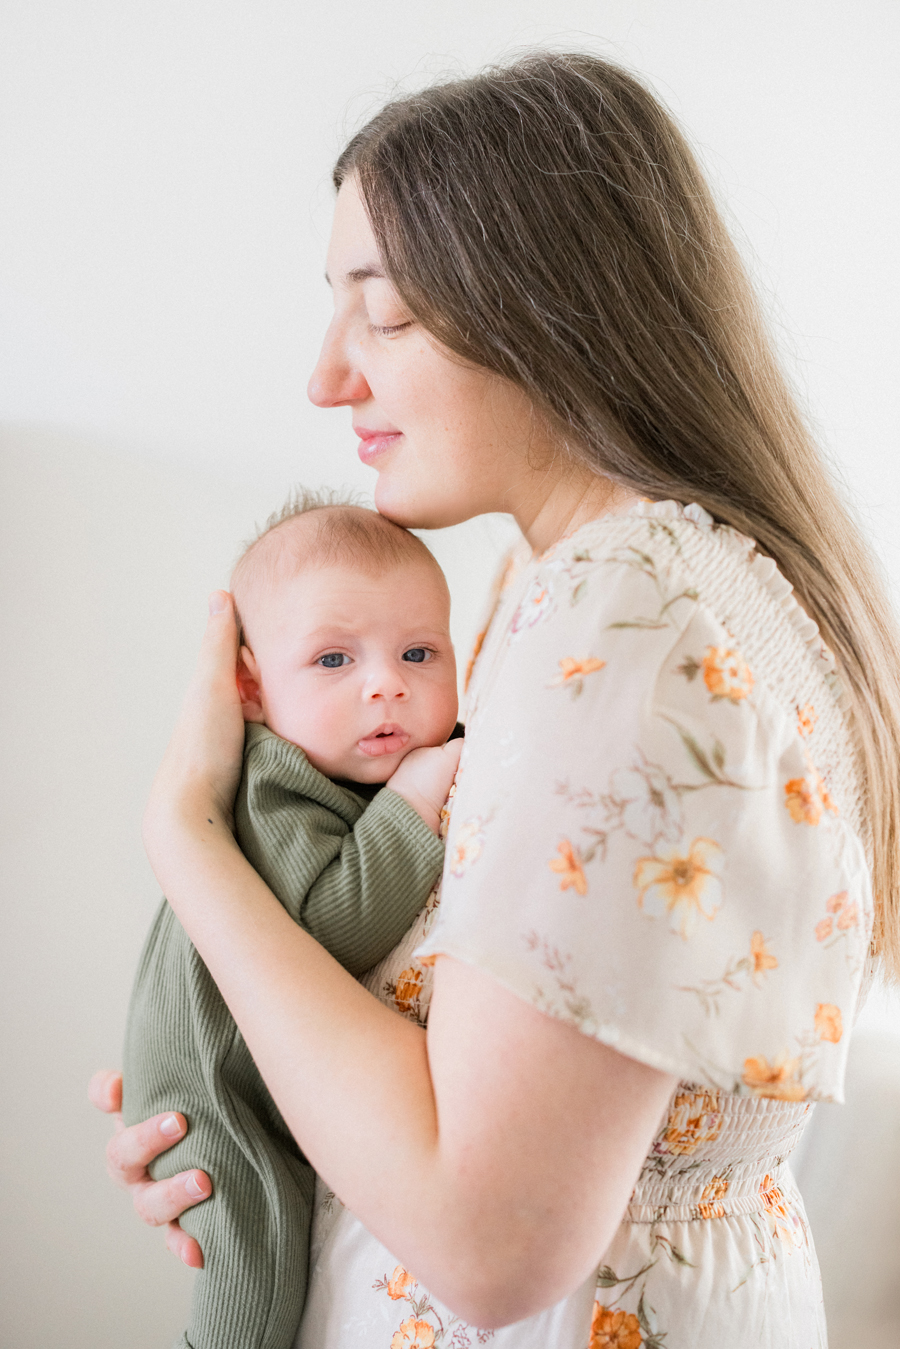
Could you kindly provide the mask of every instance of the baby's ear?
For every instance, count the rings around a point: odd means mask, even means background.
[[[258,666],[252,653],[246,646],[242,646],[239,653],[236,671],[236,681],[241,700],[244,721],[263,723],[264,717],[258,680]]]

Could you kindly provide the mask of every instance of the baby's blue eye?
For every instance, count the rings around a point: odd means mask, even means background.
[[[333,652],[324,655],[318,659],[317,663],[325,668],[332,669],[338,668],[351,660],[345,653]]]
[[[424,663],[430,658],[432,653],[424,648],[412,648],[404,653],[403,660],[415,663]]]

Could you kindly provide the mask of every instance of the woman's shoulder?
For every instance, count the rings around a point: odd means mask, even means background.
[[[681,703],[678,687],[696,686],[703,697],[692,713],[717,720],[716,708],[743,706],[750,715],[742,725],[750,739],[769,729],[798,735],[816,761],[824,766],[831,792],[856,831],[863,833],[863,799],[855,743],[833,657],[772,558],[759,552],[753,540],[717,522],[700,506],[646,502],[625,514],[593,520],[530,562],[515,558],[473,683],[469,721],[472,726],[485,710],[514,697],[520,683],[526,696],[521,711],[538,707],[530,690],[536,685],[568,690],[577,699],[600,682],[607,684],[606,707],[621,706],[642,689],[644,705]]]
[[[822,675],[833,675],[834,661],[819,637],[817,625],[806,614],[773,560],[757,551],[755,541],[728,526],[719,524],[701,506],[667,502],[643,502],[625,514],[608,516],[586,524],[533,561],[530,567],[518,565],[518,575],[529,582],[509,623],[513,635],[553,617],[563,618],[567,610],[579,609],[586,623],[595,612],[604,617],[618,606],[646,600],[637,615],[623,614],[613,619],[617,626],[648,631],[673,630],[686,623],[692,606],[700,605],[725,627],[740,626],[750,644],[775,632],[779,642],[788,631],[794,635],[791,644]]]

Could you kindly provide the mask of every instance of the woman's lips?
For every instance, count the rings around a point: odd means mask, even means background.
[[[388,723],[376,729],[373,734],[358,741],[358,748],[366,755],[372,757],[379,757],[397,752],[405,748],[410,739],[410,734],[406,732],[398,724]]]
[[[388,430],[373,430],[358,426],[355,430],[360,439],[358,454],[363,463],[370,464],[378,457],[395,444],[402,433],[398,431]]]

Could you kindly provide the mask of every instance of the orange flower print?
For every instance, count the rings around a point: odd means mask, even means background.
[[[464,681],[464,692],[468,692],[469,686],[476,662],[482,648],[487,632],[487,628],[480,630],[475,640],[471,655],[467,664]]]
[[[813,785],[806,778],[796,778],[788,781],[785,787],[786,805],[793,820],[798,823],[805,823],[811,825],[818,825],[822,811],[822,804]]]
[[[836,925],[839,930],[847,930],[857,924],[858,918],[857,904],[853,903],[846,906],[839,914],[836,921]]]
[[[442,841],[446,841],[449,829],[449,824],[451,816],[452,799],[455,795],[456,789],[456,784],[455,780],[450,789],[447,800],[441,809],[439,819],[439,828],[438,833]]]
[[[636,1316],[622,1309],[615,1310],[595,1302],[590,1335],[589,1349],[639,1349],[643,1342],[639,1320]]]
[[[701,666],[705,685],[714,699],[727,699],[733,703],[739,702],[746,698],[753,688],[754,680],[752,673],[740,654],[731,648],[709,646],[706,651]]]
[[[548,585],[537,578],[531,584],[522,601],[513,616],[510,627],[511,633],[515,635],[539,622],[549,614],[553,601],[552,591]]]
[[[435,1334],[434,1327],[427,1321],[412,1316],[402,1322],[399,1328],[394,1334],[391,1341],[390,1349],[433,1349],[435,1342]]]
[[[461,878],[481,855],[484,842],[484,821],[478,816],[463,822],[453,842],[449,864],[449,870],[454,877]]]
[[[806,704],[805,706],[797,708],[798,729],[801,735],[806,736],[810,735],[818,719],[818,714],[812,704]]]
[[[772,1236],[788,1247],[799,1246],[803,1240],[803,1231],[799,1216],[794,1213],[783,1192],[776,1184],[772,1176],[768,1173],[760,1184],[759,1191],[763,1205],[763,1210],[769,1225]]]
[[[721,1203],[717,1202],[723,1198],[729,1189],[729,1182],[727,1178],[719,1176],[714,1176],[704,1188],[701,1194],[701,1201],[698,1206],[698,1211],[701,1218],[706,1220],[725,1216],[725,1210]]]
[[[638,905],[652,917],[667,916],[672,930],[687,939],[700,917],[713,920],[721,905],[721,883],[712,868],[712,862],[721,849],[714,840],[700,837],[693,841],[686,856],[672,849],[661,856],[639,858],[635,865],[632,881],[639,892]]]
[[[423,973],[413,967],[409,967],[401,972],[397,979],[393,997],[397,1010],[406,1015],[418,1013],[419,1000],[422,991]]]
[[[723,1124],[723,1114],[720,1090],[713,1088],[699,1090],[678,1092],[673,1101],[666,1122],[654,1143],[653,1150],[655,1154],[690,1156],[700,1145],[714,1142],[718,1137]]]
[[[819,921],[816,926],[815,933],[817,941],[822,942],[832,934],[833,926],[833,919],[829,916]]]
[[[417,1281],[402,1265],[397,1265],[391,1277],[386,1286],[389,1297],[393,1300],[400,1300],[405,1298],[409,1289],[415,1286]]]
[[[810,778],[797,778],[789,780],[785,786],[785,804],[793,820],[798,823],[804,823],[815,826],[819,823],[823,809],[837,815],[837,809],[821,777],[814,773]]]
[[[798,1079],[799,1059],[782,1055],[771,1064],[765,1056],[750,1057],[745,1060],[742,1080],[755,1096],[781,1100],[798,1101],[805,1099],[807,1090]]]
[[[858,904],[849,902],[847,891],[842,891],[829,898],[826,904],[826,916],[817,923],[815,929],[816,940],[822,942],[836,933],[838,937],[845,935],[849,930],[857,926],[859,919]]]
[[[559,661],[560,673],[551,680],[548,686],[552,688],[565,686],[571,689],[573,698],[578,697],[582,691],[584,678],[588,675],[604,669],[606,661],[593,657],[589,657],[579,661],[572,657],[565,657]]]
[[[755,985],[759,988],[761,978],[767,971],[778,967],[778,959],[768,951],[766,942],[761,932],[755,931],[751,938],[751,949],[752,977]]]
[[[559,889],[563,891],[571,887],[578,895],[583,896],[587,894],[587,881],[581,863],[580,856],[568,840],[564,839],[558,846],[559,857],[550,861],[549,866],[552,871],[560,874]]]
[[[832,1004],[818,1004],[814,1019],[815,1029],[820,1040],[837,1043],[841,1040],[843,1032],[842,1016],[840,1008]]]

